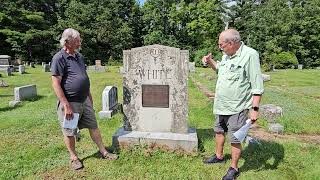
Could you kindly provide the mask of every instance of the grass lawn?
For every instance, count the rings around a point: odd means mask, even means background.
[[[265,92],[262,98],[262,104],[274,104],[283,108],[284,116],[278,119],[278,122],[285,126],[285,133],[290,134],[300,133],[307,134],[320,134],[319,122],[320,120],[320,70],[282,70],[264,73],[271,75],[271,81],[269,81],[264,83]],[[190,75],[212,91],[215,92],[216,74],[209,68],[197,68],[196,73]],[[257,121],[262,125],[266,126],[266,121]]]
[[[55,111],[56,105],[56,98],[51,86],[50,73],[43,73],[41,66],[34,69],[26,68],[27,74],[21,75],[17,73],[10,77],[2,77],[10,86],[5,88],[0,88],[0,173],[0,179],[127,179],[221,179],[228,168],[230,163],[230,149],[227,143],[225,147],[226,156],[229,160],[225,165],[204,165],[202,161],[204,157],[210,156],[214,152],[213,133],[212,127],[213,121],[212,104],[189,80],[189,126],[197,128],[199,142],[199,155],[191,156],[168,153],[156,150],[151,152],[147,149],[141,148],[119,151],[120,159],[113,162],[97,159],[97,149],[91,140],[87,130],[82,130],[82,139],[77,145],[78,156],[84,161],[85,169],[76,172],[68,169],[68,155],[65,147]],[[261,145],[244,145],[243,155],[240,161],[240,166],[242,173],[239,179],[320,179],[320,149],[318,145],[290,141],[278,140],[276,141],[261,141]],[[319,80],[319,72],[303,70],[303,71],[281,71],[270,74],[273,81],[266,83],[266,92],[263,103],[273,103],[283,107],[285,116],[279,120],[286,127],[286,133],[315,133],[320,134],[320,130],[316,127],[319,120]],[[105,73],[89,73],[92,91],[96,113],[101,110],[101,93],[106,85],[113,85],[118,87],[119,101],[122,102],[122,80],[117,67],[112,67]],[[8,102],[13,99],[13,87],[36,83],[39,97],[33,100],[23,102],[20,106],[13,108],[8,108]],[[122,115],[118,114],[108,121],[98,119],[99,126],[106,146],[111,146],[111,136],[122,124]],[[199,72],[206,71],[211,73],[214,79],[214,74],[208,69],[198,69],[194,76],[212,89],[214,88],[214,80],[207,80],[199,76]]]

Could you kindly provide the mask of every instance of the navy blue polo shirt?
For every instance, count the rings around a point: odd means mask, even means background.
[[[66,97],[69,102],[84,102],[89,95],[90,83],[89,78],[87,74],[83,56],[79,53],[76,53],[75,56],[70,55],[63,49],[62,49],[53,56],[51,64],[51,70],[52,76],[62,76],[61,85],[62,89]]]

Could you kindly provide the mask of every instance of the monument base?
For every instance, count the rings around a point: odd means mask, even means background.
[[[165,150],[174,151],[182,151],[189,154],[197,153],[198,145],[198,140],[196,132],[194,128],[189,128],[188,133],[184,134],[179,133],[163,132],[152,132],[130,131],[125,131],[123,127],[118,129],[118,130],[113,136],[113,147],[118,148],[130,148],[136,145],[140,145],[142,146],[146,145],[150,147],[154,147]]]

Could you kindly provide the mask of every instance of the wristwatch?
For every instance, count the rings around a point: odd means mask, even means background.
[[[251,108],[255,111],[259,111],[259,107],[257,106],[255,106]]]

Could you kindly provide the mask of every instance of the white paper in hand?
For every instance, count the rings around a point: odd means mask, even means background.
[[[79,117],[79,113],[73,113],[73,118],[68,120],[67,121],[66,117],[64,117],[63,126],[63,128],[73,129],[77,128]]]
[[[250,128],[252,124],[251,120],[249,118],[247,121],[246,119],[246,124],[239,129],[239,130],[232,134],[238,139],[241,143],[242,143],[247,135],[248,131]]]

